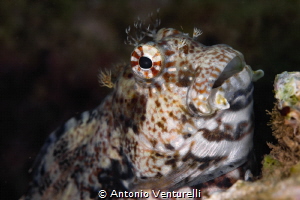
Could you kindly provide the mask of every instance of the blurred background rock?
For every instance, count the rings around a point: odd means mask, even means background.
[[[300,0],[235,0],[231,1],[213,0],[142,0],[115,1],[93,0],[80,1],[76,0],[12,0],[8,1],[0,1],[0,161],[0,199],[18,199],[26,189],[31,176],[28,172],[46,137],[57,127],[72,116],[85,110],[92,109],[97,106],[109,91],[109,88],[101,88],[98,83],[97,75],[100,68],[109,68],[121,62],[128,62],[133,47],[123,44],[126,38],[125,29],[138,18],[147,19],[148,14],[160,8],[161,27],[171,27],[187,32],[191,35],[194,27],[200,28],[204,33],[197,39],[205,45],[225,43],[242,52],[246,61],[254,70],[261,69],[265,70],[265,77],[255,84],[255,109],[256,117],[255,150],[258,162],[262,161],[262,155],[269,152],[266,141],[273,141],[270,128],[266,125],[269,119],[265,112],[273,107],[273,82],[275,75],[284,71],[295,71],[300,69]]]

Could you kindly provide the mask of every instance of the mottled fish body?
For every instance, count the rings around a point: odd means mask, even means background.
[[[100,191],[106,190],[107,194],[106,198],[116,198],[109,195],[116,191],[177,191],[194,191],[207,189],[208,193],[226,188],[239,179],[244,179],[245,173],[245,167],[251,153],[253,145],[253,98],[253,82],[263,76],[262,70],[254,72],[245,62],[241,53],[226,45],[205,46],[195,40],[201,31],[195,29],[193,38],[177,30],[169,28],[165,28],[145,33],[152,36],[154,40],[144,43],[140,43],[137,38],[134,43],[135,47],[131,55],[131,60],[129,65],[122,66],[118,79],[113,84],[114,90],[95,110],[83,112],[80,116],[71,119],[51,134],[41,151],[35,165],[34,178],[24,199],[97,199]]]

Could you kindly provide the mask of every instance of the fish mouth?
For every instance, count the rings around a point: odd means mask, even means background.
[[[211,115],[220,110],[230,109],[230,104],[233,98],[239,98],[236,94],[237,91],[242,91],[253,92],[246,90],[252,82],[258,79],[263,76],[263,72],[259,69],[257,72],[253,72],[251,68],[245,63],[243,55],[239,52],[227,46],[218,46],[218,48],[222,48],[222,58],[218,57],[211,56],[211,60],[206,63],[214,64],[213,68],[208,68],[212,71],[203,70],[203,66],[199,66],[200,71],[195,78],[189,89],[187,97],[187,105],[190,112],[195,115],[202,116],[207,116]],[[210,55],[215,55],[213,48]],[[199,77],[208,77],[204,80]],[[242,92],[238,95],[247,95]],[[200,73],[205,73],[204,75]]]
[[[239,97],[248,95],[252,90],[247,89],[252,83],[252,73],[251,67],[247,66],[245,62],[241,56],[237,56],[231,60],[226,66],[223,71],[214,83],[212,87],[211,92],[208,98],[208,104],[214,114],[217,110],[225,110],[230,108],[234,99],[241,98]]]

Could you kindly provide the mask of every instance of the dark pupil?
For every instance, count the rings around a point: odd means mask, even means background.
[[[147,57],[141,57],[139,60],[139,64],[141,68],[146,69],[148,69],[152,67],[152,63],[151,59],[150,59]]]

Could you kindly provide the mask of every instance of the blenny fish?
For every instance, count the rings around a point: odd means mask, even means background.
[[[210,193],[228,188],[236,181],[249,176],[247,166],[253,147],[253,82],[263,76],[263,70],[253,71],[245,62],[242,54],[225,44],[206,46],[195,40],[202,32],[195,28],[192,36],[172,28],[163,28],[158,31],[159,19],[152,28],[142,28],[141,23],[134,24],[138,34],[132,34],[132,28],[125,29],[128,35],[127,43],[135,46],[130,57],[130,63],[119,68],[119,75],[115,82],[109,82],[109,75],[101,82],[113,87],[113,91],[108,95],[98,107],[71,119],[52,133],[46,141],[34,165],[33,178],[28,190],[22,199],[74,199],[96,199],[103,198],[112,199],[120,197],[130,197],[134,199],[146,197],[154,197],[161,192],[191,192],[198,188],[195,198]],[[151,41],[141,42],[149,37]]]

